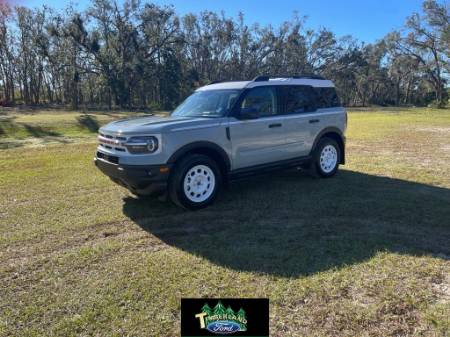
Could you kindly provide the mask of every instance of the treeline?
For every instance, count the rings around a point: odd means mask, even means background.
[[[81,13],[70,7],[61,12],[47,7],[33,9],[0,5],[0,101],[4,104],[22,104],[31,105],[46,104],[70,106],[75,109],[82,107],[158,108],[171,109],[197,87],[218,80],[246,80],[261,75],[319,74],[334,81],[344,104],[348,106],[385,105],[446,105],[448,96],[446,84],[450,70],[450,12],[448,3],[428,0],[423,3],[423,11],[410,16],[401,30],[393,32],[373,44],[363,44],[351,36],[339,37],[327,29],[313,30],[306,28],[305,19],[296,15],[278,27],[245,24],[243,13],[236,18],[227,17],[222,13],[204,12],[198,15],[190,14],[181,17],[176,14],[174,8],[131,0],[120,4],[115,0],[93,0],[90,7]]]

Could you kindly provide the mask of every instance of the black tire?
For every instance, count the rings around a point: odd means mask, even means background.
[[[221,186],[222,182],[221,172],[216,162],[208,156],[200,154],[192,154],[183,158],[178,162],[176,164],[170,178],[169,185],[169,197],[176,205],[189,210],[197,210],[208,206],[213,203],[217,196]],[[208,174],[199,173],[200,178],[202,179],[201,184],[205,188],[198,193],[193,191],[190,192],[191,196],[188,196],[185,191],[185,179],[189,179],[185,176],[190,172],[192,174],[191,169],[196,166],[206,166],[210,171],[203,171]],[[198,195],[200,199],[194,200]],[[210,176],[212,171],[214,177]]]
[[[337,142],[333,139],[325,137],[320,139],[314,151],[313,156],[313,160],[311,164],[310,168],[313,174],[319,177],[328,178],[334,176],[338,170],[341,159],[341,150]],[[334,166],[324,164],[324,158],[321,158],[322,152],[325,150],[327,152],[333,151],[332,148],[336,151],[336,162]],[[322,164],[320,163],[322,159]]]

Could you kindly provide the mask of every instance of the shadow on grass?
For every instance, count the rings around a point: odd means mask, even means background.
[[[38,126],[32,125],[25,123],[18,123],[14,121],[16,117],[8,117],[4,118],[0,118],[0,136],[13,136],[19,132],[22,127],[26,133],[30,136],[38,138],[46,137],[50,136],[51,137],[58,137],[63,136],[59,133],[49,129]]]
[[[21,123],[21,124],[30,136],[37,138],[50,137],[59,137],[63,136],[59,133],[48,129],[43,128],[39,126],[35,126],[23,123]]]
[[[77,116],[77,121],[80,126],[87,129],[91,132],[97,132],[100,126],[100,125],[96,117],[91,115],[83,115],[78,117]]]
[[[0,136],[4,136],[11,132],[13,132],[17,131],[18,128],[15,122],[14,121],[15,117],[3,117],[1,118],[0,119]]]
[[[23,142],[17,141],[16,140],[10,141],[12,140],[4,141],[0,140],[0,150],[4,150],[17,148],[22,146],[24,145]]]
[[[24,123],[17,123],[14,121],[15,117],[9,117],[5,118],[0,118],[0,149],[8,149],[20,147],[36,142],[36,143],[43,144],[54,142],[61,143],[70,143],[61,133],[52,130],[48,128],[44,128],[40,126],[32,125]],[[36,137],[36,141],[32,139]]]
[[[186,212],[178,209],[168,203],[164,204],[153,201],[138,200],[130,197],[124,200],[123,212],[137,224],[166,243],[188,252],[205,258],[218,265],[237,270],[265,273],[286,277],[304,275],[365,261],[381,251],[420,255],[429,254],[443,258],[450,258],[450,190],[417,183],[342,170],[334,179],[313,179],[298,171],[287,171],[232,184],[212,207],[196,212]]]

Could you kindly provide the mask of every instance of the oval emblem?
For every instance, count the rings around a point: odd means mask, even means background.
[[[236,323],[231,321],[223,320],[219,320],[221,321],[217,321],[209,323],[206,328],[209,331],[213,333],[220,334],[231,334],[236,332],[240,330],[240,326]]]

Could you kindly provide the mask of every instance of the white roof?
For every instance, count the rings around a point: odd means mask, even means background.
[[[197,89],[196,91],[216,90],[225,89],[242,89],[246,87],[249,83],[252,83],[249,81],[235,81],[231,82],[221,82],[204,86]]]
[[[307,85],[315,87],[334,87],[333,81],[327,80],[315,79],[303,78],[272,78],[267,81],[244,81],[222,82],[217,83],[204,86],[197,89],[197,91],[215,90],[226,89],[238,89],[251,88],[259,86],[274,85]]]

